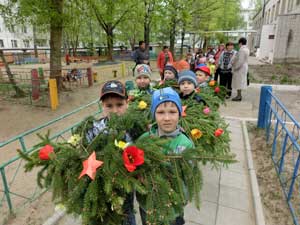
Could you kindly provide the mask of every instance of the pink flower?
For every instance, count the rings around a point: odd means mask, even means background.
[[[206,116],[207,115],[210,113],[210,108],[209,107],[205,107],[203,110],[203,112]]]

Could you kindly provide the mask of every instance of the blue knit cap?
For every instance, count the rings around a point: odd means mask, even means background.
[[[185,70],[179,73],[178,83],[179,85],[182,81],[186,81],[187,80],[191,82],[195,85],[196,88],[198,84],[197,80],[196,75],[193,71],[189,70]]]
[[[155,117],[155,112],[157,108],[161,103],[166,102],[173,102],[177,107],[179,112],[179,116],[181,116],[182,108],[181,101],[179,96],[177,92],[175,91],[170,87],[168,87],[154,91],[152,98],[151,109],[150,109],[153,120]]]

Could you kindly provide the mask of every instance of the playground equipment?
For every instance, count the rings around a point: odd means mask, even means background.
[[[299,204],[300,180],[299,176],[300,174],[299,170],[300,162],[300,124],[290,113],[284,105],[272,92],[272,86],[262,86],[261,91],[259,113],[257,127],[265,129],[266,133],[267,143],[272,144],[271,156],[284,193],[295,225],[300,225],[300,209]]]

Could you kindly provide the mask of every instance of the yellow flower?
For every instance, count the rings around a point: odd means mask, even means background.
[[[120,148],[121,149],[127,148],[126,147],[130,144],[123,141],[117,141],[115,138],[115,143],[114,143],[116,147]]]
[[[142,110],[146,108],[147,108],[147,103],[144,101],[140,101],[138,105],[138,108]]]
[[[203,133],[198,129],[193,129],[192,128],[191,133],[193,139],[198,139],[202,137],[203,135]]]
[[[81,139],[80,135],[76,134],[73,135],[69,138],[68,143],[72,145],[77,145]]]
[[[209,83],[209,86],[212,86],[210,87],[215,86],[216,82],[215,80],[211,80]]]

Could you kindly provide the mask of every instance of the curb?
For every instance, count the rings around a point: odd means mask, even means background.
[[[265,220],[263,212],[263,209],[260,196],[259,188],[256,175],[252,157],[251,149],[246,122],[245,120],[242,120],[243,137],[244,137],[246,151],[248,168],[250,179],[250,183],[252,194],[253,201],[253,205],[255,216],[256,225],[265,225]]]
[[[42,225],[56,225],[62,217],[66,214],[66,210],[64,209],[59,209],[55,210],[54,214],[45,221]]]

